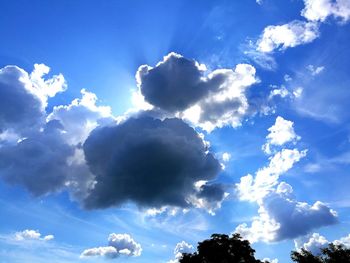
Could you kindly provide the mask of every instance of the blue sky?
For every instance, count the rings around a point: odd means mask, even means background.
[[[215,233],[238,232],[251,242],[258,258],[269,258],[275,262],[290,262],[290,251],[302,247],[316,251],[329,242],[339,242],[350,247],[350,194],[348,190],[350,155],[349,73],[350,63],[350,1],[344,0],[185,1],[14,1],[1,2],[0,31],[0,155],[0,262],[46,262],[48,257],[53,262],[176,262],[176,252],[193,250],[197,243]]]

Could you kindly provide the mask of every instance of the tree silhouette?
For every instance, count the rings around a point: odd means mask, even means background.
[[[254,254],[255,250],[250,247],[249,241],[243,240],[239,234],[233,234],[231,238],[227,235],[221,234],[213,234],[211,238],[198,243],[197,252],[191,253],[184,253],[178,262],[183,263],[262,263],[262,261],[255,259]]]
[[[345,248],[343,245],[336,245],[331,243],[325,248],[321,249],[321,253],[318,255],[314,255],[310,252],[304,249],[301,249],[301,251],[292,251],[291,253],[291,257],[294,262],[301,263],[350,263],[350,249]]]

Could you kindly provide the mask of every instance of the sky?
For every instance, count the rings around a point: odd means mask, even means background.
[[[23,0],[13,0],[0,3],[0,193],[0,262],[73,262],[151,262],[176,263],[182,252],[193,252],[197,244],[214,233],[237,233],[250,241],[258,259],[270,259],[272,263],[290,263],[290,251],[305,248],[315,253],[332,241],[350,247],[350,194],[349,190],[350,140],[350,114],[348,108],[350,96],[350,0],[311,0],[169,1]]]

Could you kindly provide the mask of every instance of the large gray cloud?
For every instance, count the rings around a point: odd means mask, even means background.
[[[0,176],[10,183],[23,186],[36,196],[59,190],[63,186],[67,179],[69,170],[67,162],[68,157],[74,153],[74,149],[66,143],[62,138],[63,128],[59,121],[54,120],[47,123],[42,131],[38,131],[31,134],[31,136],[15,144],[3,145],[0,149]]]
[[[14,129],[19,132],[23,132],[23,130],[36,126],[42,121],[44,114],[42,110],[42,102],[37,96],[30,91],[29,82],[28,84],[29,77],[28,73],[15,66],[8,66],[0,69],[0,133],[7,129]]]
[[[117,205],[127,201],[133,201],[143,207],[160,207],[167,205],[185,207],[189,205],[187,199],[190,194],[195,194],[194,183],[200,180],[209,180],[214,178],[220,170],[220,164],[207,150],[206,146],[195,130],[179,119],[167,119],[163,121],[147,117],[140,117],[136,119],[132,118],[117,126],[98,128],[92,132],[84,144],[85,157],[92,173],[95,174],[97,183],[85,201],[85,207],[90,208],[99,208]]]
[[[218,89],[225,80],[226,76],[223,74],[217,74],[207,77],[204,75],[205,69],[198,62],[183,57],[175,53],[171,53],[166,56],[162,62],[158,63],[156,67],[152,68],[148,66],[144,65],[140,67],[137,73],[137,77],[141,92],[149,103],[162,109],[172,112],[185,110],[186,109],[198,101],[211,91],[211,90]]]

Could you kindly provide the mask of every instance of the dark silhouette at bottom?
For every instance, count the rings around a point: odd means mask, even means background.
[[[262,261],[254,257],[255,250],[251,248],[249,241],[245,240],[238,234],[233,234],[231,237],[224,234],[213,234],[211,238],[198,243],[197,251],[193,253],[183,253],[179,261],[181,263],[270,263],[267,261]],[[331,243],[325,248],[321,249],[319,254],[315,255],[304,249],[291,252],[291,260],[297,263],[350,263],[350,249],[342,245],[336,245]]]

